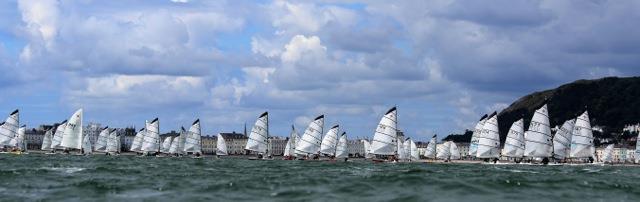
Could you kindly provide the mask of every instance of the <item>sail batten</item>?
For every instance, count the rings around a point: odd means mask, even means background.
[[[219,134],[217,135],[216,148],[216,155],[220,156],[227,155],[228,155],[228,151],[226,141],[222,135],[223,134]]]
[[[348,157],[347,144],[347,136],[345,132],[343,132],[340,136],[336,148],[336,152],[335,157],[338,158],[346,158]]]
[[[160,147],[159,126],[159,122],[158,118],[153,119],[148,125],[147,123],[146,129],[144,133],[144,137],[142,140],[142,145],[141,150],[148,153],[159,152]]]
[[[269,113],[265,112],[259,116],[254,125],[248,137],[247,143],[245,149],[251,151],[256,152],[260,154],[266,154],[268,151],[268,143],[269,125],[268,114]]]
[[[185,152],[202,153],[201,140],[201,126],[200,121],[198,118],[197,120],[193,122],[191,126],[185,135],[185,143],[184,150]]]

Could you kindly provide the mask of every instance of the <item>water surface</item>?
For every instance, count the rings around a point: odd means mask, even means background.
[[[208,201],[214,200],[233,201],[348,201],[550,201],[640,201],[640,167],[622,166],[550,166],[404,163],[392,164],[376,164],[362,160],[344,163],[292,161],[253,161],[241,158],[216,159],[209,157],[204,159],[121,156],[101,156],[44,155],[38,154],[20,155],[0,154],[0,199],[9,201],[38,200],[74,200],[78,201],[89,200]]]

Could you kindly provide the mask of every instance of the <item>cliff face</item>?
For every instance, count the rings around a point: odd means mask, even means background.
[[[547,103],[549,112],[551,127],[562,124],[566,120],[576,117],[585,110],[588,110],[592,126],[601,126],[604,130],[604,134],[621,132],[625,124],[635,124],[640,122],[640,77],[618,78],[614,76],[595,80],[580,80],[567,84],[561,86],[557,88],[534,93],[524,96],[499,113],[498,117],[501,141],[504,142],[509,128],[513,122],[524,117],[525,129],[528,127],[534,111],[545,103]],[[596,136],[602,135],[596,132]]]

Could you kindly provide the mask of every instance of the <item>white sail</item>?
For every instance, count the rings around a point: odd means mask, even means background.
[[[546,103],[545,105],[535,111],[528,129],[525,133],[525,152],[524,156],[531,157],[551,157],[552,151],[553,150],[552,143],[552,137],[547,107]]]
[[[130,148],[130,151],[139,152],[141,152],[142,144],[145,134],[144,134],[146,130],[144,129],[146,128],[142,128],[139,132],[135,133],[137,134],[135,135]],[[106,141],[105,144],[106,146]]]
[[[403,153],[404,153],[403,158],[400,158],[408,161],[411,160],[411,141],[408,137],[403,143],[402,145]]]
[[[293,139],[289,138],[286,143],[285,148],[283,152],[283,156],[287,157],[291,156],[292,152],[291,152],[293,147],[292,144],[292,140]]]
[[[249,135],[245,149],[251,151],[256,152],[260,154],[266,154],[268,149],[268,134],[269,136],[268,112],[265,112],[259,116],[254,125]]]
[[[172,138],[171,144],[169,148],[169,154],[176,154],[177,152],[180,137],[178,136],[176,136]]]
[[[487,120],[483,126],[482,134],[476,138],[478,138],[478,144],[476,156],[478,158],[498,158],[500,154],[499,152],[500,144],[498,126],[497,114],[495,114]]]
[[[19,110],[15,110],[8,116],[4,122],[0,124],[0,146],[10,146],[10,142],[17,134],[19,127]]]
[[[62,148],[60,145],[64,134],[65,129],[67,125],[67,120],[64,120],[63,122],[58,125],[53,136],[51,147],[52,150]]]
[[[179,154],[183,154],[185,146],[186,139],[187,133],[185,128],[183,127],[181,127],[180,133],[179,135],[176,153]]]
[[[293,156],[294,153],[295,155],[295,146],[298,139],[300,139],[300,138],[294,126],[292,124],[292,130],[290,134],[289,140],[287,142],[287,146],[286,144],[285,150],[283,155],[287,157],[289,156]]]
[[[456,160],[460,159],[461,155],[460,157],[460,152],[457,146],[454,142],[451,142],[450,145],[450,159],[452,160]]]
[[[159,150],[159,139],[160,141],[159,132],[159,122],[158,118],[156,118],[148,124],[146,128],[146,130],[143,134],[145,135],[142,141],[142,145],[141,150],[145,152],[151,153],[158,152]]]
[[[106,152],[113,153],[118,152],[118,145],[119,139],[117,135],[117,130],[113,129],[109,133],[106,146]]]
[[[438,145],[437,146],[436,158],[439,159],[448,160],[450,157],[451,156],[450,149],[451,142],[449,141],[448,141]]]
[[[223,136],[219,133],[217,136],[216,149],[216,155],[220,156],[227,155],[228,155],[228,150],[227,146],[226,141]]]
[[[562,126],[557,130],[555,135],[553,139],[554,158],[559,159],[563,159],[569,156],[569,155],[571,144],[572,135],[574,126],[575,126],[575,119],[571,119],[564,122]]]
[[[502,156],[509,157],[522,158],[524,154],[525,145],[524,138],[524,126],[523,119],[519,119],[519,120],[513,123],[508,132],[502,152]]]
[[[435,159],[436,158],[437,146],[437,135],[434,135],[431,139],[427,145],[426,149],[425,150],[424,157],[431,159]]]
[[[106,151],[106,147],[108,138],[110,131],[111,130],[107,127],[105,127],[99,134],[97,140],[96,138],[95,147],[95,151]]]
[[[91,142],[89,137],[85,135],[85,137],[83,139],[82,150],[83,154],[92,154],[93,151]]]
[[[396,155],[397,151],[397,108],[393,107],[385,113],[385,114],[381,119],[375,131],[373,139],[371,143],[371,152],[376,155]]]
[[[339,136],[338,138],[339,129],[339,125],[336,125],[329,129],[325,135],[322,140],[320,149],[320,153],[330,156],[335,156],[336,148],[338,142]]]
[[[571,140],[570,155],[571,158],[585,158],[593,156],[592,148],[594,144],[592,130],[587,110],[585,112],[578,117],[575,124]]]
[[[363,144],[364,154],[365,158],[372,158],[373,156],[373,154],[371,152],[371,146],[369,141],[367,140],[361,140]]]
[[[23,126],[18,129],[18,133],[17,134],[14,138],[10,140],[10,146],[16,147],[17,148],[21,151],[26,151],[26,145],[25,138],[26,126],[23,125]]]
[[[71,116],[68,122],[63,135],[62,140],[60,145],[65,148],[76,149],[82,149],[83,129],[82,125],[83,117],[83,109],[79,109]]]
[[[611,144],[607,146],[603,152],[602,161],[603,162],[608,163],[612,163],[613,161],[613,154],[614,144]]]
[[[419,152],[417,146],[413,140],[410,140],[410,147],[411,159],[412,161],[416,161],[420,159],[419,154]]]
[[[41,147],[41,150],[50,150],[51,148],[51,144],[53,136],[53,132],[54,128],[47,130],[44,135],[43,140]]]
[[[407,156],[404,149],[404,142],[400,139],[398,139],[397,142],[396,151],[398,160],[403,160],[407,159]]]
[[[161,152],[164,153],[169,153],[169,150],[172,143],[172,140],[173,138],[169,136],[167,137],[166,137],[162,143]]]
[[[487,117],[486,113],[475,126],[472,135],[469,147],[469,156],[471,156],[475,157],[477,153],[477,149],[478,145],[477,146],[478,140],[478,138],[476,137],[480,136],[485,122],[486,122]]]
[[[348,157],[347,142],[347,136],[345,132],[343,132],[340,136],[340,137],[337,144],[336,149],[335,157],[338,158],[346,158]]]
[[[311,122],[306,129],[301,138],[296,144],[295,153],[299,155],[309,155],[318,154],[320,149],[321,141],[321,137],[323,132],[324,122],[324,115],[320,115]]]
[[[184,150],[185,152],[202,153],[201,144],[201,126],[200,121],[198,118],[192,125],[189,129],[186,134],[185,145]]]

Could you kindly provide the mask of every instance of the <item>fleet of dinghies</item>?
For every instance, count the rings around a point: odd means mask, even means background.
[[[500,159],[518,163],[523,162],[548,164],[552,159],[555,163],[578,162],[592,162],[595,157],[594,138],[589,116],[586,110],[577,117],[567,120],[552,134],[547,103],[536,109],[526,130],[523,117],[513,122],[502,145],[500,141],[497,112],[482,116],[475,126],[472,134],[467,157],[496,162]],[[438,144],[437,135],[433,136],[427,144],[421,157],[416,142],[399,134],[397,107],[391,107],[381,118],[374,132],[373,140],[361,139],[365,158],[377,162],[405,162],[418,161],[422,157],[428,160],[442,160],[446,162],[461,159],[460,151],[454,142],[446,141]],[[51,154],[61,151],[68,153],[74,151],[78,155],[88,155],[95,152],[110,155],[117,155],[121,153],[121,137],[117,130],[107,127],[102,128],[93,144],[89,137],[83,133],[83,109],[78,109],[70,117],[45,131],[40,149]],[[348,160],[348,143],[347,134],[337,123],[324,133],[325,115],[319,115],[309,123],[301,136],[293,125],[283,152],[284,160],[310,160],[314,159],[337,160]],[[186,131],[183,126],[178,136],[160,137],[160,120],[156,118],[151,121],[145,121],[145,126],[135,134],[129,150],[143,156],[176,156],[191,155],[197,158],[202,156],[202,137],[200,120],[196,119]],[[25,138],[26,125],[20,126],[19,110],[14,110],[0,125],[0,147],[15,153],[25,153],[27,148]],[[256,155],[255,159],[272,159],[269,131],[269,112],[263,112],[256,120],[247,139],[245,150]],[[220,157],[229,155],[225,138],[221,133],[217,135],[215,155]],[[601,162],[608,163],[613,162],[613,143],[604,149]],[[636,156],[640,155],[640,135],[636,144]]]

